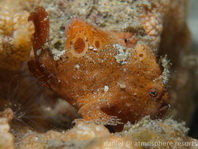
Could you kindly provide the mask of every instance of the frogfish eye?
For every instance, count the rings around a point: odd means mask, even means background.
[[[152,97],[157,97],[158,93],[157,93],[156,89],[150,89],[149,91],[149,95]]]

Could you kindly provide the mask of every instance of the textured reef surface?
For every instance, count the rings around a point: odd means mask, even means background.
[[[187,136],[189,130],[185,125],[191,121],[192,114],[196,104],[194,97],[196,89],[196,56],[192,49],[191,36],[186,23],[188,0],[125,0],[82,0],[25,0],[0,0],[0,7],[0,137],[0,149],[11,149],[15,148],[24,149],[31,149],[100,148],[194,148],[198,147],[198,141]]]
[[[29,148],[30,149],[57,149],[55,148],[63,149],[67,148],[71,149],[82,148],[90,149],[99,148],[103,149],[110,148],[132,149],[155,148],[180,148],[182,145],[182,148],[190,148],[194,149],[198,145],[198,141],[187,136],[188,129],[184,125],[184,123],[179,123],[171,119],[161,120],[152,120],[148,117],[143,118],[137,123],[133,125],[129,123],[125,124],[123,131],[118,133],[110,133],[108,129],[102,125],[97,124],[90,122],[84,121],[79,119],[75,120],[75,124],[73,128],[69,130],[65,131],[59,131],[51,130],[45,133],[39,133],[24,127],[20,129],[12,130],[10,134],[9,130],[10,128],[8,123],[12,118],[13,114],[11,110],[8,109],[1,113],[0,114],[1,115],[0,122],[0,128],[1,135],[4,139],[0,141],[0,147],[8,149],[16,148],[23,149]],[[14,138],[14,134],[16,142],[14,145]]]

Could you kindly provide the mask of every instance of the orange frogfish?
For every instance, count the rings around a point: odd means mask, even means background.
[[[53,49],[50,45],[49,36],[49,16],[43,7],[38,7],[30,14],[29,21],[33,21],[35,28],[35,32],[32,38],[33,47],[35,55],[34,59],[29,62],[29,69],[38,80],[46,87],[52,90],[63,97],[67,101],[74,106],[85,120],[90,121],[100,122],[104,124],[114,125],[128,122],[129,121],[133,123],[145,116],[149,115],[153,118],[159,118],[167,111],[168,107],[167,101],[168,99],[168,94],[164,85],[161,79],[162,72],[156,60],[156,57],[152,50],[143,44],[141,44],[131,38],[134,36],[130,33],[108,31],[104,31],[78,18],[73,18],[65,29],[65,35],[66,39],[65,44],[65,49],[62,49],[62,53],[58,59],[54,59],[54,54]]]

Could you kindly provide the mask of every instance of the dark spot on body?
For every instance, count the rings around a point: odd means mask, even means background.
[[[96,48],[99,48],[100,47],[100,43],[101,42],[97,41],[95,43]]]
[[[139,57],[143,57],[143,54],[139,54]]]
[[[78,54],[82,53],[85,49],[85,44],[83,39],[82,38],[78,38],[75,42],[74,44],[74,48],[75,52],[79,53]]]

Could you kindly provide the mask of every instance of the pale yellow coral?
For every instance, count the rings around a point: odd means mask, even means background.
[[[34,26],[32,22],[28,22],[29,13],[26,11],[22,11],[18,13],[15,14],[12,10],[8,8],[0,7],[0,68],[11,70],[16,70],[20,68],[21,64],[25,61],[29,59],[31,48],[31,37],[34,32]]]
[[[88,122],[81,120],[77,120],[75,126],[71,129],[63,132],[59,132],[52,130],[45,133],[39,133],[32,131],[26,132],[24,136],[19,139],[17,148],[20,149],[34,148],[37,149],[50,149],[54,148],[63,149],[67,148],[70,149],[99,149],[113,149],[117,148],[122,149],[145,149],[161,148],[165,149],[174,148],[187,148],[191,149],[196,148],[198,141],[194,139],[188,137],[186,134],[188,130],[184,125],[184,123],[179,123],[171,119],[161,120],[152,120],[148,117],[146,117],[134,125],[130,124],[126,124],[125,128],[122,132],[116,133],[111,133],[102,125],[97,125],[92,122]]]
[[[11,113],[13,112],[9,109],[5,110],[4,112],[0,112],[0,139],[1,137],[0,142],[0,149],[14,149],[14,139],[13,135],[9,132],[10,128],[9,121],[11,118],[13,113]]]

